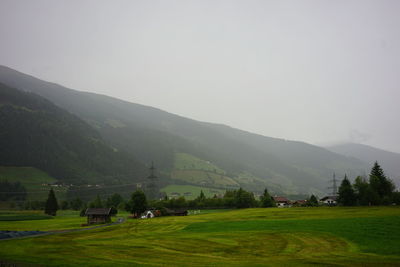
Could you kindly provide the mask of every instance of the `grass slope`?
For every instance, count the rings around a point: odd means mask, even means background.
[[[232,188],[238,188],[239,184],[229,177],[224,175],[215,173],[198,170],[174,170],[171,174],[172,179],[190,183],[192,184],[205,186],[207,187]]]
[[[81,224],[86,222],[86,218],[79,217],[79,211],[58,211],[55,217],[44,215],[43,211],[2,211],[0,214],[0,230],[27,231],[31,230],[50,231],[66,229],[70,229],[79,228]],[[8,220],[14,216],[14,220],[11,222]]]
[[[161,266],[293,266],[400,266],[400,209],[396,207],[379,207],[377,208],[302,208],[280,209],[276,208],[237,210],[184,217],[164,217],[147,220],[131,220],[120,225],[88,231],[16,240],[0,241],[0,258],[7,263],[40,264],[51,266],[70,266],[74,265],[97,266]]]
[[[19,221],[28,221],[37,220],[52,219],[55,218],[49,215],[43,214],[43,212],[31,211],[15,212],[17,211],[0,211],[0,225],[2,222],[9,221],[14,221],[12,222]],[[7,227],[5,223],[3,223],[3,226]]]
[[[183,182],[189,183],[193,185],[199,185],[205,187],[230,188],[235,187],[239,187],[238,183],[230,177],[227,176],[225,171],[214,164],[210,162],[186,153],[175,153],[174,165],[174,169],[171,173],[171,178],[178,181]],[[199,193],[200,189],[195,191]],[[173,192],[181,193],[177,191]],[[191,192],[190,190],[185,192]]]
[[[189,154],[185,153],[176,153],[175,155],[174,168],[180,170],[200,170],[212,172],[220,174],[225,174],[226,172],[214,164],[208,161],[204,160],[201,159]]]
[[[42,184],[50,184],[56,182],[57,180],[46,173],[42,171],[32,167],[16,167],[0,166],[0,180],[7,180],[10,182],[19,182],[26,188],[27,192],[27,200],[40,200],[42,201],[47,199],[48,194],[50,187]],[[55,189],[58,199],[64,199],[66,189],[61,189]]]

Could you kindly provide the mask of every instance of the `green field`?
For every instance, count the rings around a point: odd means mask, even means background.
[[[168,196],[171,196],[173,192],[174,193],[179,193],[180,195],[185,197],[185,199],[190,200],[197,198],[202,190],[204,194],[207,198],[212,197],[216,194],[224,194],[225,190],[197,186],[185,185],[169,185],[159,190],[162,192],[166,192]],[[188,194],[185,195],[185,193],[190,193],[190,195]]]
[[[47,215],[43,214],[43,212],[33,211],[24,211],[20,212],[16,211],[0,211],[0,225],[4,224],[4,227],[7,227],[7,223],[3,223],[13,221],[13,222],[17,221],[40,220],[49,219],[53,219],[54,217]]]
[[[211,186],[215,186],[225,188],[228,186],[237,187],[238,189],[239,184],[231,178],[223,175],[210,172],[203,171],[197,170],[174,170],[171,174],[172,179],[186,182],[198,185]]]
[[[10,167],[0,166],[0,180],[7,180],[10,182],[20,182],[26,189],[28,193],[27,196],[27,200],[38,200],[43,201],[47,199],[48,194],[50,187],[42,184],[51,184],[57,181],[46,173],[42,171],[32,167]],[[60,188],[60,187],[54,189],[56,193],[59,200],[65,198],[66,189]]]
[[[175,156],[174,164],[174,168],[178,170],[200,170],[214,172],[220,174],[225,174],[225,171],[220,168],[212,163],[201,159],[186,153],[176,153]]]
[[[211,266],[369,266],[400,266],[400,207],[355,207],[353,208],[287,208],[251,209],[214,212],[184,217],[163,217],[145,220],[129,220],[123,224],[92,230],[14,240],[0,240],[0,258],[3,262],[32,265],[37,264],[59,266],[84,265],[95,266]],[[75,218],[70,213],[50,220],[21,221],[19,225],[9,224],[14,229],[34,230],[41,222],[43,226],[38,230],[54,229],[58,227],[51,223],[59,221],[58,229],[62,228],[63,221],[68,221],[64,226],[80,223],[84,218]],[[9,222],[0,222],[0,228],[5,228]]]
[[[79,228],[81,224],[86,222],[86,218],[82,217],[79,217],[79,211],[58,211],[55,217],[44,215],[43,211],[2,211],[0,214],[0,230],[26,231],[30,230],[51,231],[58,230]],[[15,218],[12,222],[8,221],[13,217]],[[27,218],[29,220],[20,220],[23,218]]]
[[[190,183],[190,184],[205,187],[222,187],[220,188],[235,187],[233,188],[239,187],[239,184],[233,179],[225,175],[225,171],[210,162],[201,159],[186,153],[176,153],[174,163],[174,169],[171,173],[171,178],[175,180]]]

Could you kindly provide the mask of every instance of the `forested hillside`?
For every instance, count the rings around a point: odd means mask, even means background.
[[[83,184],[88,183],[100,183],[115,184],[128,181],[141,181],[146,175],[146,168],[130,155],[112,148],[104,143],[100,134],[85,122],[74,115],[57,107],[49,101],[33,93],[23,92],[0,83],[0,166],[32,166],[44,171],[63,183]]]
[[[179,179],[174,179],[176,153],[185,153],[210,162],[225,172],[227,177],[233,180],[237,185],[247,189],[261,192],[265,186],[274,192],[293,193],[326,192],[333,172],[343,176],[345,172],[351,177],[364,173],[368,165],[356,159],[349,158],[309,144],[267,137],[247,132],[222,125],[201,122],[185,118],[154,108],[128,102],[102,95],[77,91],[66,88],[56,84],[46,82],[5,67],[0,67],[0,81],[19,89],[34,92],[46,98],[84,120],[94,127],[104,140],[110,145],[135,157],[144,164],[153,159],[160,171],[166,175],[170,175],[172,179],[169,183],[185,184],[192,184],[191,180]],[[222,187],[215,183],[208,185],[218,188]],[[204,171],[198,175],[205,177]]]
[[[328,149],[336,153],[351,157],[357,158],[362,160],[366,162],[371,165],[376,161],[382,166],[385,172],[390,178],[394,180],[397,185],[400,186],[400,154],[392,152],[361,144],[350,143],[346,143],[328,147]]]

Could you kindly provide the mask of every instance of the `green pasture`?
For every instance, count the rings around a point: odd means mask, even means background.
[[[225,190],[197,186],[185,185],[169,185],[159,190],[162,192],[165,192],[169,197],[173,193],[179,193],[180,195],[185,197],[185,199],[191,200],[197,198],[202,190],[204,194],[207,197],[212,197],[216,194],[224,194]],[[191,193],[191,195],[185,195],[185,193]]]
[[[235,187],[239,187],[239,184],[231,178],[227,176],[220,174],[198,170],[175,170],[171,172],[171,177],[172,179],[186,182],[198,185],[205,185],[205,186],[209,185],[221,187],[231,186]]]
[[[175,156],[174,164],[174,168],[180,170],[200,170],[214,172],[220,174],[225,174],[225,171],[220,168],[209,161],[203,160],[192,155],[185,153],[176,153]]]
[[[54,217],[44,214],[42,213],[44,212],[30,211],[19,212],[15,211],[0,211],[0,224],[3,222],[8,221],[6,222],[13,221],[27,221],[36,220],[51,219]]]
[[[50,231],[59,230],[79,228],[82,223],[86,223],[86,217],[79,217],[79,211],[58,211],[55,217],[46,215],[41,211],[0,211],[0,230],[26,231],[31,230]]]
[[[92,230],[14,240],[0,240],[0,258],[3,262],[30,265],[61,266],[175,266],[400,266],[400,207],[323,208],[287,208],[249,209],[214,212],[184,217],[164,217],[141,220],[129,220],[123,224]],[[72,214],[65,214],[50,220],[24,221],[26,227],[33,223],[48,223],[72,219]],[[48,225],[49,230],[55,226]],[[46,226],[40,229],[45,230]]]

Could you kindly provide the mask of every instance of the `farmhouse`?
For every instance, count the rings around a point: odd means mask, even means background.
[[[154,218],[155,216],[152,210],[148,210],[144,212],[141,217],[142,219],[145,218]]]
[[[147,210],[143,213],[142,214],[140,218],[144,219],[147,218],[152,218],[161,216],[161,212],[160,210],[150,209],[151,210]]]
[[[290,207],[290,200],[285,197],[279,196],[274,196],[273,198],[278,208],[279,207]]]
[[[87,217],[87,224],[107,223],[110,223],[111,221],[111,208],[88,208],[85,213],[85,214]]]
[[[321,197],[320,202],[321,202],[326,205],[333,206],[337,205],[337,196],[326,196],[322,198]]]
[[[298,207],[305,206],[307,205],[307,200],[297,200],[293,202],[294,207],[295,206],[300,206]]]
[[[167,214],[169,215],[176,216],[186,216],[188,215],[188,211],[186,209],[182,209],[172,210],[167,208],[165,209]]]

